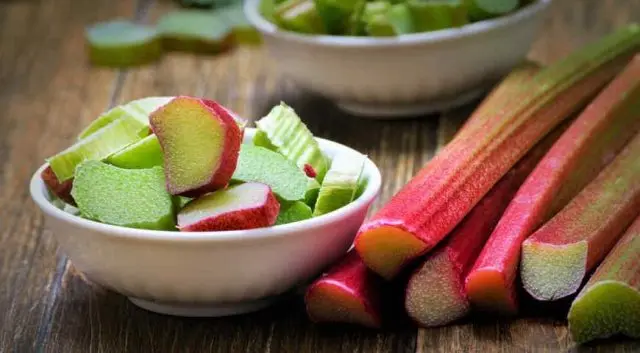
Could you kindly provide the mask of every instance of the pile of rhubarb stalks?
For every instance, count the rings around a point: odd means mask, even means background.
[[[494,88],[450,142],[371,218],[360,227],[351,252],[308,287],[305,298],[308,315],[315,322],[348,322],[376,328],[384,326],[387,312],[404,312],[420,326],[431,327],[449,324],[475,311],[503,315],[517,315],[520,301],[517,295],[522,289],[535,300],[549,302],[567,298],[573,300],[567,317],[573,340],[579,343],[617,335],[640,338],[640,26],[633,24],[620,29],[544,68],[528,62],[518,66]],[[385,295],[391,286],[403,286],[403,305]]]

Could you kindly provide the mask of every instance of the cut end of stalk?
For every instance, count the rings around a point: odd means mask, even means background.
[[[594,285],[581,295],[572,303],[568,316],[569,327],[573,340],[580,344],[596,339],[607,338],[620,334],[635,338],[640,338],[640,295],[639,291],[621,282],[615,281],[603,281]]]
[[[507,283],[503,274],[499,271],[491,269],[479,269],[472,272],[468,275],[465,281],[465,289],[472,306],[478,310],[497,313],[510,316],[517,313],[518,308],[514,292]]]
[[[439,252],[427,260],[411,277],[408,283],[405,299],[405,308],[409,316],[421,325],[427,327],[441,326],[452,322],[466,315],[469,310],[469,304],[464,291],[461,275],[450,260],[447,252]]]
[[[373,328],[378,328],[382,325],[380,318],[369,310],[366,303],[340,284],[330,280],[320,281],[314,284],[308,291],[305,298],[307,314],[313,322],[337,322],[358,324]]]
[[[418,257],[430,248],[413,234],[397,227],[388,225],[384,225],[364,230],[358,236],[355,243],[356,249],[362,259],[368,268],[389,280],[396,276],[398,273],[409,260]]]
[[[537,300],[550,301],[560,299],[573,294],[578,291],[586,273],[586,268],[588,245],[586,241],[563,245],[558,245],[529,241],[525,241],[522,246],[521,275],[524,289]]]

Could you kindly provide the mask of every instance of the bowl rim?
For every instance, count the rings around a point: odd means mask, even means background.
[[[303,221],[270,227],[245,230],[198,232],[189,232],[167,231],[140,229],[106,224],[76,216],[68,213],[55,206],[47,195],[47,189],[40,176],[43,170],[47,167],[48,163],[42,164],[31,177],[30,186],[30,193],[33,200],[45,214],[76,227],[85,229],[100,233],[106,236],[144,240],[171,242],[192,242],[207,241],[222,242],[266,239],[286,236],[304,232],[308,229],[326,226],[353,215],[357,211],[370,205],[377,197],[381,189],[382,177],[379,168],[366,154],[364,170],[368,178],[367,186],[359,197],[347,205],[335,211]],[[348,146],[326,139],[314,137],[319,143],[322,150],[328,150],[359,152]],[[255,134],[255,128],[245,128],[245,134],[250,135]]]
[[[417,44],[434,43],[455,40],[479,34],[513,25],[525,19],[538,15],[548,8],[553,0],[537,0],[510,14],[492,19],[475,22],[460,27],[427,32],[407,34],[396,37],[389,37],[385,38],[379,37],[342,36],[332,35],[308,35],[280,29],[261,15],[259,9],[260,0],[244,0],[244,7],[245,15],[250,23],[263,33],[298,43],[331,47],[349,48],[353,47],[360,48],[378,48],[404,46],[409,46]]]

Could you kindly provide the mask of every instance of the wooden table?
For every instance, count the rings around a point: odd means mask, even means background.
[[[216,57],[171,54],[158,64],[132,70],[113,70],[90,68],[83,51],[83,27],[94,22],[120,16],[150,21],[174,5],[170,1],[60,0],[0,0],[0,314],[0,352],[328,352],[548,352],[565,351],[640,352],[640,341],[612,341],[577,349],[570,339],[563,318],[567,306],[562,306],[551,316],[528,314],[514,321],[489,319],[469,321],[439,329],[396,328],[380,332],[345,326],[322,327],[308,323],[299,298],[294,298],[278,306],[255,314],[221,319],[185,319],[161,316],[138,309],[121,296],[84,282],[58,247],[50,232],[43,228],[43,217],[28,195],[27,180],[44,159],[68,145],[84,125],[109,106],[143,96],[184,94],[213,97],[248,118],[258,118],[281,99],[296,108],[317,135],[344,143],[370,155],[384,173],[384,186],[376,208],[402,186],[450,137],[473,109],[471,105],[438,115],[396,122],[368,121],[345,115],[324,99],[305,94],[273,73],[260,48],[242,48],[230,54]],[[640,20],[640,0],[556,0],[531,57],[548,62],[624,23]]]

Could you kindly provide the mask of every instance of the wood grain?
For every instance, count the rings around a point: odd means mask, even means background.
[[[58,290],[56,280],[61,273],[56,255],[56,244],[49,231],[43,231],[42,216],[30,199],[28,191],[28,179],[46,157],[65,147],[71,141],[80,121],[86,121],[97,111],[106,107],[114,82],[115,73],[108,71],[90,70],[85,64],[83,53],[82,28],[89,22],[98,20],[100,16],[111,17],[125,12],[130,8],[125,1],[115,4],[105,1],[93,4],[62,0],[58,1],[16,1],[0,3],[0,234],[0,313],[0,352],[34,352],[47,338],[50,308],[56,303]]]
[[[311,324],[306,318],[300,296],[292,293],[274,307],[254,314],[218,319],[183,319],[154,314],[135,307],[126,298],[86,282],[62,253],[58,254],[51,234],[43,228],[41,214],[29,199],[26,182],[42,160],[70,143],[81,128],[110,105],[145,96],[186,94],[214,98],[251,121],[259,118],[282,99],[295,108],[316,135],[347,144],[371,156],[385,176],[381,195],[372,211],[391,197],[451,138],[478,102],[442,114],[395,122],[363,120],[343,113],[327,100],[302,92],[292,83],[280,78],[270,65],[262,48],[242,48],[219,56],[203,57],[172,53],[156,64],[124,71],[90,68],[83,55],[82,28],[93,22],[120,16],[151,22],[174,6],[171,0],[110,1],[36,0],[0,1],[0,241],[0,313],[0,352],[270,352],[555,352],[559,351],[594,352],[638,352],[640,345],[637,341],[610,341],[577,349],[569,339],[563,318],[566,302],[553,307],[530,305],[521,319],[513,320],[477,317],[444,328],[424,330],[401,324],[378,332],[344,325],[327,326]],[[547,63],[565,55],[572,49],[624,23],[640,19],[640,0],[574,0],[555,1],[544,27],[544,33],[533,47],[531,58]]]

